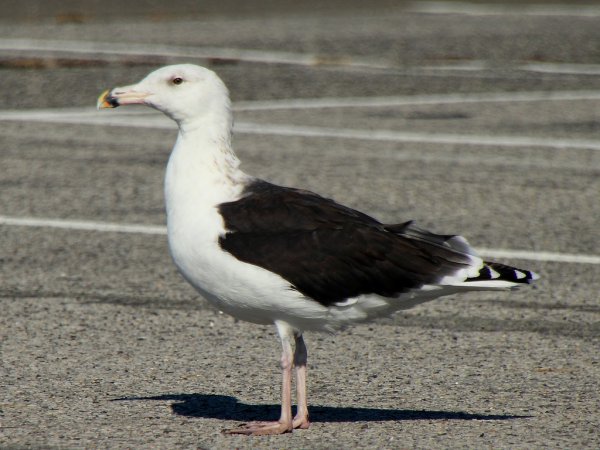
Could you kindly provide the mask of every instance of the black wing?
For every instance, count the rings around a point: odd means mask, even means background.
[[[411,222],[387,226],[362,213],[310,192],[277,186],[263,181],[256,181],[247,187],[244,196],[239,200],[218,206],[224,220],[227,233],[219,239],[221,247],[239,260],[259,266],[283,276],[297,290],[324,305],[328,305],[363,294],[377,294],[383,296],[393,296],[424,284],[433,283],[469,265],[468,246],[453,236],[440,236],[414,227]]]

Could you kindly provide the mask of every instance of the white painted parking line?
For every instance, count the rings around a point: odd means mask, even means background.
[[[600,64],[579,64],[557,63],[529,63],[518,66],[520,69],[533,72],[557,74],[588,75],[600,75]]]
[[[0,51],[10,56],[23,56],[47,58],[85,59],[95,61],[115,61],[124,58],[160,58],[159,62],[151,59],[148,63],[164,64],[182,59],[235,61],[271,64],[282,64],[314,67],[321,66],[354,69],[362,69],[396,73],[421,74],[432,76],[448,76],[443,72],[455,72],[454,76],[487,77],[485,71],[493,73],[497,72],[497,68],[489,65],[486,61],[475,60],[424,66],[401,66],[391,61],[347,55],[325,55],[306,53],[221,47],[207,47],[147,44],[139,43],[57,40],[23,39],[0,38]],[[600,71],[600,64],[555,63],[518,64],[510,65],[509,69],[559,74],[598,75]]]
[[[575,149],[600,150],[600,140],[584,139],[564,139],[523,136],[499,135],[480,135],[445,133],[407,132],[388,130],[379,130],[338,128],[269,124],[262,124],[242,122],[236,124],[235,131],[239,133],[269,135],[312,137],[319,137],[376,141],[403,142],[440,144],[445,145],[449,144],[509,147],[535,147],[559,149]]]
[[[155,225],[129,224],[92,221],[22,217],[0,216],[0,225],[27,227],[56,228],[81,231],[150,234],[155,235],[166,235],[166,227]],[[504,258],[551,262],[589,264],[600,264],[600,256],[580,254],[569,254],[557,252],[530,251],[524,250],[494,249],[481,248],[477,250],[481,256],[492,258]]]
[[[510,92],[493,92],[450,94],[438,94],[403,96],[357,97],[292,98],[286,99],[247,101],[236,102],[233,106],[233,110],[238,112],[340,108],[377,108],[428,105],[494,103],[562,102],[571,101],[595,101],[600,100],[600,90],[577,90],[575,91],[532,91]],[[72,108],[33,109],[19,110],[0,110],[0,120],[12,120],[35,121],[48,120],[52,121],[56,117],[62,118],[88,116],[98,116],[103,113],[92,107]],[[157,114],[151,110],[138,108],[125,111],[119,110],[110,113],[115,114],[121,114],[125,116],[135,116]]]
[[[402,131],[340,128],[245,122],[236,122],[234,129],[235,133],[303,137],[352,139],[356,140],[423,143],[446,145],[469,145],[511,147],[534,147],[560,149],[600,150],[600,140],[588,139],[566,139],[505,135],[484,135],[449,133],[406,132]],[[80,124],[122,127],[132,127],[162,129],[172,129],[176,126],[168,119],[158,114],[113,113],[109,115],[104,112],[82,114],[70,112],[64,114],[56,113],[39,113],[27,115],[22,113],[0,112],[0,120],[37,121],[42,122]]]
[[[419,1],[409,3],[406,8],[408,11],[413,12],[435,14],[455,14],[478,15],[521,15],[544,16],[571,16],[594,17],[600,16],[600,9],[597,5],[587,4],[568,3],[562,4],[536,4],[518,3],[514,2],[509,4],[500,2],[494,3],[477,3],[457,1]]]
[[[600,90],[583,90],[581,91],[535,91],[513,92],[494,92],[451,94],[418,95],[408,96],[364,97],[329,98],[286,99],[276,100],[238,102],[234,104],[234,111],[249,111],[307,109],[340,108],[351,108],[392,107],[422,105],[455,104],[490,103],[534,102],[545,101],[573,101],[600,100]]]
[[[573,254],[554,252],[516,250],[479,248],[477,250],[480,256],[487,258],[496,258],[519,259],[535,261],[555,262],[564,263],[595,264],[600,264],[600,256],[580,254]]]
[[[98,112],[97,108],[87,107],[82,107],[80,108],[62,108],[40,109],[26,109],[4,110],[0,110],[0,120],[23,121],[30,121],[35,122],[48,120],[53,121],[52,118],[67,118],[71,117],[75,118],[80,117],[97,115]]]
[[[166,227],[160,226],[130,224],[77,220],[55,219],[43,218],[21,217],[0,216],[0,225],[5,225],[25,227],[38,227],[55,228],[84,231],[107,232],[126,233],[149,234],[155,234],[162,235],[166,234]]]
[[[325,65],[380,69],[384,69],[390,66],[384,62],[370,59],[350,57],[339,58],[307,53],[218,47],[185,46],[111,42],[58,40],[14,39],[0,38],[0,51],[17,52],[25,52],[35,55],[45,55],[52,54],[67,57],[76,56],[98,61],[113,60],[117,57],[129,56],[142,57],[158,57],[171,59],[184,58],[239,61],[275,64],[285,64],[307,66]]]

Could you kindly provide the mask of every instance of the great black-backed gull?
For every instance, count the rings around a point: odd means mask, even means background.
[[[280,420],[273,422],[251,422],[227,432],[245,434],[278,434],[309,426],[306,387],[307,350],[301,333],[308,330],[331,331],[348,324],[376,319],[444,295],[473,290],[504,290],[530,283],[539,277],[533,272],[481,260],[461,236],[434,234],[416,227],[412,222],[386,225],[369,216],[308,191],[278,186],[246,174],[239,167],[240,163],[231,146],[232,116],[227,87],[213,71],[194,65],[185,64],[163,67],[153,72],[138,83],[105,91],[98,100],[99,109],[142,103],[161,111],[177,123],[179,133],[166,169],[165,190],[169,247],[174,261],[183,276],[205,298],[220,310],[240,319],[260,324],[275,324],[283,347],[281,362],[283,376]],[[297,377],[297,413],[292,417],[291,386],[293,367]]]

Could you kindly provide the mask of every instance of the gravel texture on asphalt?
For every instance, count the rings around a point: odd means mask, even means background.
[[[310,429],[273,437],[226,436],[220,431],[244,421],[278,417],[280,348],[274,327],[244,324],[214,310],[187,285],[172,266],[164,236],[68,230],[0,225],[0,448],[596,448],[600,446],[600,265],[518,260],[502,261],[540,272],[542,279],[534,287],[510,293],[476,293],[437,300],[373,324],[357,325],[334,335],[308,333]],[[254,49],[316,54],[331,62],[364,58],[387,63],[387,69],[349,67],[343,63],[313,66],[201,60],[223,76],[235,102],[272,99],[536,91],[600,90],[600,76],[566,69],[600,65],[598,17],[509,14],[474,15],[412,13],[390,2],[378,2],[366,14],[364,8],[274,10],[268,12],[233,11],[228,4],[205,15],[182,16],[186,0],[172,0],[174,14],[128,11],[119,18],[90,1],[89,14],[71,15],[41,6],[29,15],[16,8],[12,21],[0,21],[1,38],[110,42]],[[364,141],[346,138],[238,134],[233,141],[247,172],[278,183],[315,190],[391,223],[413,219],[438,232],[464,234],[474,246],[600,255],[600,151],[591,149]],[[175,130],[14,121],[0,121],[0,215],[85,220],[164,225],[162,178]],[[588,100],[390,106],[238,112],[235,121],[282,125],[596,141],[600,131],[600,102]],[[104,63],[84,54],[77,58],[0,50],[4,111],[92,106],[102,89],[136,81],[158,65],[179,59],[121,57]],[[554,63],[560,70],[542,72],[524,69],[526,63]],[[457,71],[457,64],[484,63],[481,67]]]

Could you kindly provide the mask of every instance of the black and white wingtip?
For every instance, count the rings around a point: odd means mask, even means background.
[[[495,262],[484,261],[484,265],[480,270],[478,275],[474,277],[469,277],[466,281],[467,283],[485,281],[495,281],[513,283],[516,285],[521,284],[530,284],[539,279],[539,275],[534,272],[522,269],[515,268],[510,266]]]

